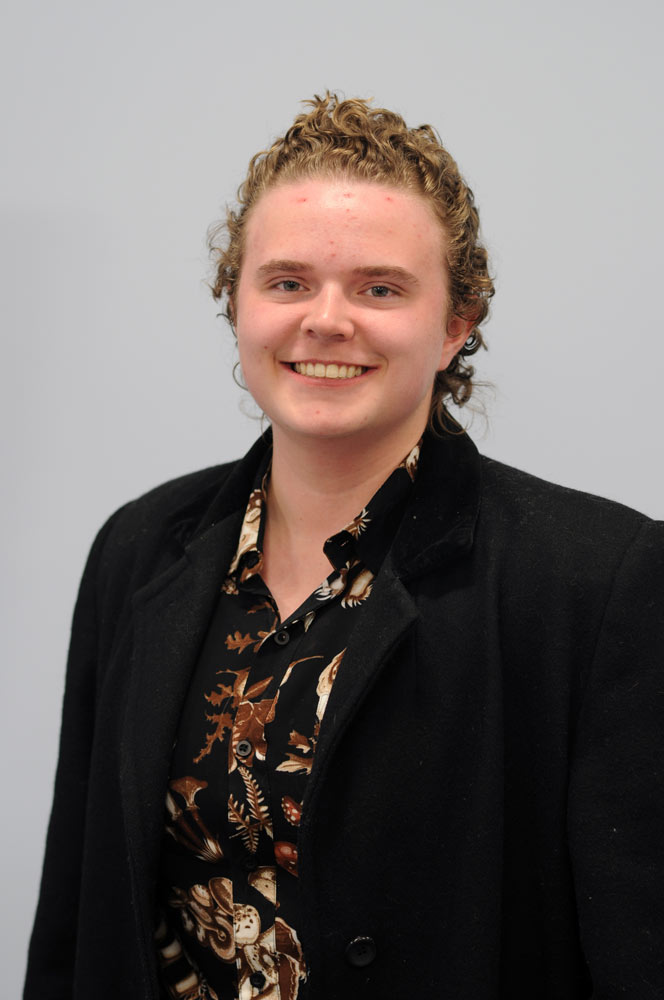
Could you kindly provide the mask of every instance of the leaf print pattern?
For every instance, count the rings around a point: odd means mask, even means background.
[[[354,538],[358,538],[360,534],[366,530],[371,520],[366,507],[343,529],[346,531]]]
[[[270,634],[276,627],[278,620],[278,616],[275,614],[273,605],[269,601],[265,600],[258,603],[252,607],[247,609],[247,614],[255,614],[265,610],[273,614],[273,623],[272,627],[267,634]]]
[[[277,771],[284,773],[310,773],[313,761],[292,753],[288,753],[286,759],[282,763],[277,766]]]
[[[226,732],[232,732],[233,736],[229,744],[229,766],[233,769],[235,765],[234,753],[240,740],[248,738],[254,741],[254,750],[262,760],[265,756],[265,742],[263,734],[263,727],[271,706],[271,699],[256,703],[243,700],[250,697],[254,698],[266,690],[272,681],[271,677],[252,685],[245,695],[245,690],[250,670],[246,669],[235,673],[228,671],[223,675],[229,678],[230,683],[219,682],[216,690],[205,695],[206,700],[214,707],[224,708],[219,713],[206,714],[206,719],[214,724],[214,730],[206,734],[204,746],[194,759],[194,763],[198,763],[210,753],[217,742],[223,743]]]
[[[332,571],[291,618],[283,621],[262,576],[262,521],[268,472],[261,470],[249,498],[235,555],[222,586],[212,621],[195,666],[176,739],[166,800],[165,831],[160,894],[169,934],[157,944],[163,976],[163,994],[174,1000],[198,1000],[235,995],[241,1000],[296,1000],[307,970],[299,941],[298,840],[306,789],[336,678],[346,656],[349,637],[356,628],[372,591],[374,576],[386,554],[417,465],[419,450],[416,446],[380,490],[347,526],[324,543]],[[251,985],[252,974],[261,972],[264,986]]]
[[[345,587],[349,566],[340,570],[321,584],[315,592],[316,599],[320,601],[328,601],[342,593]]]
[[[245,785],[249,815],[247,816],[245,804],[238,802],[232,795],[229,799],[229,821],[240,829],[230,837],[241,836],[245,848],[249,854],[255,854],[257,850],[260,831],[264,830],[271,839],[273,837],[271,817],[264,800],[263,792],[247,767],[239,766],[239,772]]]
[[[311,748],[309,739],[296,731],[292,731],[289,743],[299,749],[308,752]]]
[[[303,625],[305,633],[309,630],[314,621],[316,616],[314,611],[309,611],[303,618]]]
[[[232,650],[236,650],[241,653],[250,645],[256,643],[252,636],[248,633],[242,636],[238,629],[233,635],[228,635],[225,640],[227,649]]]
[[[316,692],[318,696],[318,701],[316,709],[316,718],[319,726],[322,720],[332,688],[335,679],[340,665],[343,659],[346,649],[344,649],[333,657],[329,664],[326,666],[319,676]]]
[[[267,631],[263,630],[259,631],[257,637],[253,637],[247,632],[243,637],[237,629],[234,635],[228,635],[225,640],[227,649],[232,650],[236,650],[241,654],[248,646],[252,646],[254,653],[258,651],[266,638],[271,635],[273,630]]]
[[[255,825],[259,829],[264,829],[269,836],[273,837],[271,819],[263,798],[263,794],[256,781],[247,767],[240,766],[239,771],[245,785],[247,793],[247,801],[249,805],[250,813]]]
[[[227,712],[222,713],[206,714],[208,721],[215,723],[215,728],[212,733],[206,734],[205,745],[194,759],[194,763],[200,763],[201,760],[210,753],[216,741],[222,743],[226,732],[232,729],[233,721],[233,715]]]
[[[327,601],[339,596],[341,597],[341,606],[345,608],[353,608],[364,602],[370,596],[373,574],[367,567],[363,567],[359,560],[355,559],[351,561],[322,583],[314,593],[318,601]]]
[[[267,745],[264,732],[264,727],[273,708],[273,702],[270,698],[257,702],[243,701],[237,711],[231,739],[229,743],[228,754],[229,773],[233,772],[237,765],[236,753],[239,743],[244,740],[248,740],[252,747],[250,754],[244,758],[248,765],[253,764],[255,758],[261,761],[265,760],[267,749]]]
[[[229,821],[240,829],[235,834],[231,834],[230,837],[241,836],[244,847],[248,854],[253,855],[257,853],[259,834],[259,828],[256,824],[252,824],[246,813],[245,805],[237,800],[233,795],[230,795],[228,805]]]
[[[297,773],[303,772],[309,774],[311,770],[321,723],[334,681],[346,650],[344,649],[333,657],[329,664],[320,673],[316,690],[318,701],[316,709],[316,719],[313,729],[313,735],[309,737],[295,730],[290,731],[288,743],[299,753],[288,752],[285,759],[275,769],[280,772]]]
[[[264,502],[264,486],[266,481],[264,478],[263,487],[253,490],[249,498],[240,534],[237,550],[229,568],[229,576],[236,573],[243,555],[254,549],[260,557],[257,547],[261,516]],[[244,582],[248,578],[240,576],[240,582]]]
[[[421,448],[421,440],[413,448],[397,468],[404,468],[407,472],[411,480],[414,481],[417,471]]]
[[[304,736],[296,731],[292,731],[289,738],[289,744],[299,750],[299,754],[289,752],[285,760],[277,766],[276,770],[282,772],[288,772],[292,773],[303,772],[310,773],[313,762],[313,753],[315,749],[318,732],[318,723],[315,724],[314,731],[314,735],[310,738]],[[310,756],[304,758],[303,754],[309,754]]]
[[[206,734],[205,743],[198,756],[194,758],[194,763],[198,763],[209,754],[216,742],[222,743],[226,732],[232,730],[233,724],[233,717],[232,710],[237,708],[240,702],[249,673],[248,669],[233,674],[227,673],[232,682],[228,685],[221,682],[217,685],[217,690],[205,695],[206,700],[214,707],[227,707],[228,710],[206,715],[206,719],[215,724],[215,729],[210,733]]]
[[[255,699],[267,689],[272,681],[271,677],[253,684],[246,692],[245,697],[248,699]]]
[[[349,586],[346,587],[341,600],[342,607],[350,608],[355,607],[362,603],[369,597],[372,587],[373,575],[369,569],[365,568],[353,578]]]

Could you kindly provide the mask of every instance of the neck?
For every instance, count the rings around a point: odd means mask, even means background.
[[[419,439],[423,428],[409,434],[362,447],[350,440],[295,439],[274,428],[274,448],[268,500],[268,530],[283,539],[306,539],[306,544],[322,544],[326,538],[343,528],[364,506]]]
[[[340,530],[360,512],[387,477],[418,440],[421,432],[398,441],[390,439],[391,448],[383,442],[368,442],[364,447],[355,439],[340,440],[310,439],[290,436],[279,428],[274,428],[274,449],[268,494],[265,532],[263,542],[263,577],[277,603],[282,620],[289,616],[330,573],[330,565],[323,551],[324,541]]]

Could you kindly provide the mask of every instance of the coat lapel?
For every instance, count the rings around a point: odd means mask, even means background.
[[[130,683],[122,740],[121,776],[126,829],[136,869],[148,858],[149,870],[138,872],[138,883],[151,885],[156,875],[170,762],[179,719],[193,669],[227,570],[235,551],[245,507],[256,471],[272,442],[268,434],[254,444],[243,460],[219,471],[229,475],[212,498],[201,496],[183,510],[174,511],[170,530],[171,542],[176,543],[182,555],[138,590],[132,600],[134,630]]]
[[[349,639],[348,647],[332,689],[323,720],[313,771],[322,773],[326,767],[326,761],[343,735],[347,726],[375,681],[389,654],[419,617],[419,612],[411,596],[395,574],[388,557],[373,584],[371,596]]]
[[[473,443],[465,434],[437,436],[427,433],[413,491],[392,546],[373,585],[371,596],[350,639],[327,705],[303,810],[305,828],[313,822],[318,797],[335,750],[351,720],[378,677],[391,652],[421,617],[409,589],[412,581],[426,573],[434,573],[469,551],[472,547],[481,494],[481,460]],[[308,862],[306,855],[301,859],[305,870]]]
[[[174,740],[190,677],[227,569],[234,553],[242,517],[241,510],[217,523],[187,548],[181,559],[136,593],[134,601],[135,636],[131,678],[122,744],[123,751],[122,774],[127,833],[135,858],[157,859],[159,855],[159,841],[162,833],[164,800]],[[146,873],[151,882],[155,871]]]

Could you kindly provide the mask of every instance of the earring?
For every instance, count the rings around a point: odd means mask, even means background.
[[[238,387],[244,390],[247,390],[247,387],[244,381],[241,368],[241,364],[239,360],[233,364],[232,374],[233,380]]]

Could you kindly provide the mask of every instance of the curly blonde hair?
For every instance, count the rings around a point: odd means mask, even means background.
[[[381,183],[419,193],[429,201],[447,237],[447,266],[451,314],[473,321],[473,327],[463,347],[444,371],[437,373],[432,397],[431,420],[445,421],[445,405],[450,399],[460,407],[470,399],[473,389],[474,367],[465,360],[486,345],[479,327],[486,318],[495,287],[489,272],[487,251],[479,240],[479,217],[472,192],[461,176],[457,164],[442,144],[435,130],[429,124],[410,129],[400,115],[384,108],[376,108],[364,99],[342,99],[330,92],[302,103],[310,109],[298,115],[285,134],[251,159],[246,177],[238,191],[238,207],[227,209],[226,220],[209,230],[209,247],[216,264],[212,292],[216,300],[226,299],[225,315],[232,324],[234,299],[242,264],[245,230],[250,211],[265,191],[279,184],[311,177],[339,177]]]

